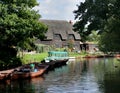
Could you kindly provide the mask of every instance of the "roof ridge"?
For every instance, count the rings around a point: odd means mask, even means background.
[[[62,21],[69,22],[66,20],[60,20],[54,19],[56,20],[52,19],[40,19],[40,21],[53,21],[64,22]]]

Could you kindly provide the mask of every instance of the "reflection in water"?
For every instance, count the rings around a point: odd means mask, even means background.
[[[65,66],[61,67],[49,72],[48,73],[44,75],[44,78],[42,77],[35,78],[30,80],[25,80],[13,81],[7,84],[1,83],[0,84],[0,93],[120,93],[120,88],[119,90],[120,84],[120,62],[113,58],[101,58],[97,59],[89,59],[79,60],[81,59],[71,62],[67,62],[69,63]]]
[[[44,78],[42,77],[38,77],[40,78],[35,78],[31,80],[28,79],[24,80],[18,80],[12,81],[9,83],[1,83],[0,86],[0,93],[36,93],[35,89],[38,88],[34,85],[36,84],[44,81]],[[41,90],[37,93],[42,93]]]

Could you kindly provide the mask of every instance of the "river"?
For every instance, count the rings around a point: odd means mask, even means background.
[[[93,59],[77,59],[74,61],[69,61],[67,64],[67,65],[57,68],[45,74],[44,75],[43,77],[39,77],[29,80],[19,80],[13,81],[6,83],[0,83],[0,93],[120,93],[120,61],[114,58],[97,58]]]

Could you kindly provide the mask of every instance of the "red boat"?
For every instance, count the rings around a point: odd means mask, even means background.
[[[40,65],[36,64],[38,65],[35,64],[35,68],[33,69],[32,70],[29,66],[18,68],[20,69],[16,69],[12,74],[11,72],[10,79],[12,80],[19,79],[32,78],[39,76],[42,76],[40,75],[45,74],[43,73],[47,70],[48,66],[49,65]]]
[[[2,81],[6,79],[14,70],[15,69],[12,69],[8,70],[0,71],[0,81]]]
[[[37,63],[32,63],[30,64],[28,64],[24,65],[20,67],[13,69],[10,70],[0,71],[0,81],[9,80],[21,79],[28,78],[33,78],[39,76],[41,76],[43,73],[44,75],[44,73],[47,69],[49,66],[50,65],[44,65]],[[32,64],[33,66],[34,64],[34,68],[31,68],[30,65]]]
[[[4,78],[5,80],[6,75],[2,73],[0,73],[0,80],[1,82]]]

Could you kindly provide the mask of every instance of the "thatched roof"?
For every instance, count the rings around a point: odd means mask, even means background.
[[[52,40],[53,39],[53,35],[56,34],[62,35],[61,36],[63,40],[66,40],[68,36],[69,35],[73,35],[75,38],[75,40],[80,40],[81,39],[80,35],[76,32],[75,33],[72,29],[72,24],[69,23],[69,22],[62,20],[39,20],[48,26],[48,32],[46,34],[47,40]]]

